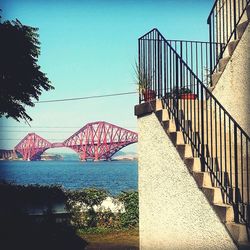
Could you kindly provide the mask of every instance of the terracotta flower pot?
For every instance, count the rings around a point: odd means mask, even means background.
[[[156,98],[156,94],[154,90],[149,89],[145,89],[144,91],[143,89],[142,95],[143,93],[144,101],[148,101],[155,100]]]

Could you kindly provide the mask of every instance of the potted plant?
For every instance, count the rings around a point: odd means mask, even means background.
[[[185,87],[181,87],[179,90],[179,98],[182,99],[188,99],[195,100],[197,97],[197,95],[192,93],[192,92],[189,88]]]
[[[140,68],[138,64],[136,64],[136,75],[138,88],[140,95],[143,95],[143,98],[145,102],[149,101],[154,100],[156,99],[156,95],[155,91],[151,89],[151,78],[149,78],[147,74],[144,70]]]
[[[197,95],[192,93],[192,92],[189,88],[185,87],[182,87],[178,89],[178,90],[177,92],[177,88],[175,88],[170,92],[165,95],[166,98],[168,99],[177,98],[177,93],[178,95],[178,99],[189,99],[193,100],[197,98]]]

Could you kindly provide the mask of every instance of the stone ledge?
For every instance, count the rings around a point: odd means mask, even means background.
[[[135,116],[140,117],[148,115],[154,112],[156,108],[156,100],[152,100],[154,101],[149,101],[144,103],[138,104],[140,105],[135,105],[134,110],[134,112]]]

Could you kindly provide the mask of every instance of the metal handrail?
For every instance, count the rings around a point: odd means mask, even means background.
[[[219,54],[224,45],[216,42],[212,43],[203,41],[173,40],[167,39],[167,41],[175,50],[187,64],[190,68],[206,86],[210,86],[211,82],[210,67],[210,52],[211,46],[213,51],[218,51]],[[220,54],[215,55],[218,57],[219,55]]]
[[[225,50],[228,44],[233,37],[234,40],[237,39],[237,27],[240,22],[243,15],[246,9],[250,2],[250,0],[239,0],[241,1],[233,0],[216,0],[208,17],[207,22],[209,26],[209,42],[212,43],[217,42],[225,45],[218,51],[214,49],[211,45],[210,50],[210,73],[211,75],[219,70],[218,67],[219,61],[222,57]]]
[[[183,59],[157,29],[153,29],[138,40],[139,50],[139,71],[148,78],[148,88],[155,93],[155,97],[163,99],[171,118],[175,120],[177,130],[182,131],[184,136],[185,143],[189,143],[192,148],[193,156],[201,158],[202,171],[210,171],[214,187],[221,187],[225,203],[233,204],[235,215],[235,222],[240,222],[249,225],[250,183],[248,179],[250,173],[249,164],[249,150],[250,138],[247,134],[213,95]],[[140,102],[147,101],[142,92],[140,95]]]

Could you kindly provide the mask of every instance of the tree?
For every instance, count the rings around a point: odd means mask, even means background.
[[[38,99],[44,89],[46,91],[54,89],[46,75],[46,74],[40,71],[40,67],[37,63],[40,52],[40,45],[38,32],[38,28],[23,25],[18,19],[14,21],[6,21],[0,24],[0,101],[0,116],[11,117],[18,121],[21,119],[25,119],[27,121],[32,121],[31,117],[26,113],[25,106],[34,106],[34,101]]]
[[[108,197],[109,193],[106,190],[93,188],[87,188],[82,190],[72,191],[68,192],[68,198],[66,206],[69,211],[70,211],[71,215],[71,219],[74,225],[79,228],[84,227],[95,227],[97,224],[98,217],[94,207],[100,205],[104,199]]]

